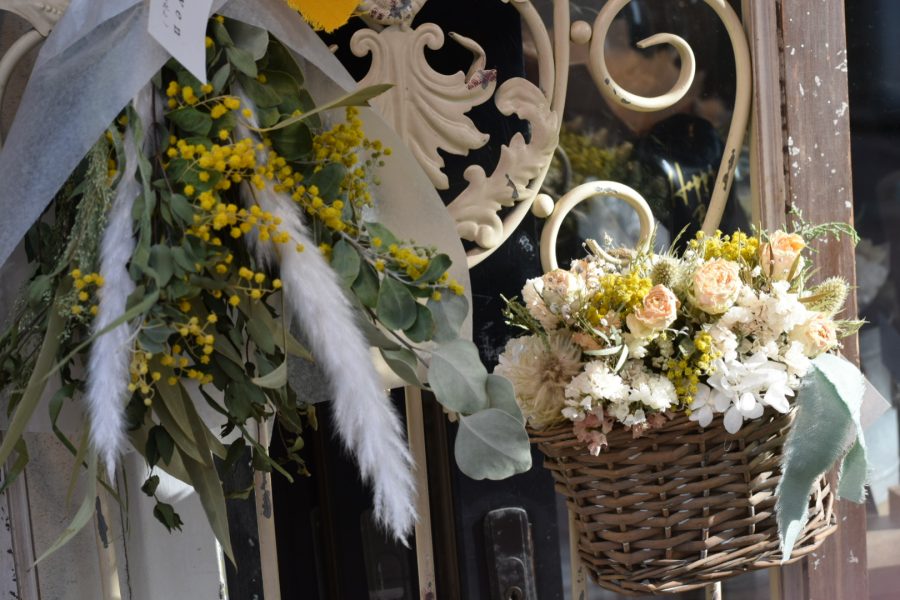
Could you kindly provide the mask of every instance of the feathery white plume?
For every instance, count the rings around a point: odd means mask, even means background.
[[[289,234],[293,242],[275,248],[273,243],[259,243],[258,251],[267,256],[278,255],[284,296],[293,316],[306,334],[312,353],[328,378],[333,394],[333,412],[339,435],[345,447],[356,457],[363,480],[373,485],[375,520],[400,540],[405,540],[414,526],[416,519],[414,504],[415,490],[412,474],[412,462],[399,417],[384,389],[371,357],[366,339],[356,322],[357,315],[346,297],[336,274],[317,249],[299,215],[296,205],[289,196],[273,192],[270,185],[263,191],[251,190],[245,182],[242,192],[247,207],[255,203],[281,221],[279,229]],[[293,247],[299,242],[308,249],[298,253]],[[245,127],[239,127],[241,136],[251,135]],[[242,98],[242,104],[249,106],[247,99]]]
[[[124,323],[94,340],[91,348],[87,372],[86,393],[92,444],[106,466],[110,481],[114,479],[115,467],[124,442],[125,433],[124,412],[130,378],[129,370],[133,329],[129,324]],[[99,292],[98,310],[93,327],[95,333],[105,329],[125,312],[127,299],[135,287],[126,268],[135,246],[132,230],[132,206],[142,187],[135,177],[137,165],[137,146],[132,127],[140,124],[132,124],[126,129],[124,141],[125,164],[101,242],[100,274],[106,282]],[[152,86],[148,84],[132,102],[141,123],[150,123]]]

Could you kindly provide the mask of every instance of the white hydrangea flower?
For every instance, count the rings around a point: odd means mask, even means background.
[[[772,283],[772,289],[770,294],[761,294],[760,299],[763,305],[759,319],[763,329],[769,339],[778,337],[782,334],[790,332],[795,327],[807,321],[809,317],[809,312],[801,302],[798,295],[789,291],[790,281],[777,281]]]
[[[639,361],[629,361],[628,365],[623,369],[622,376],[628,387],[627,401],[629,404],[640,403],[649,408],[659,411],[665,410],[677,403],[677,395],[674,384],[665,376],[650,371]]]
[[[689,419],[698,423],[703,428],[709,426],[713,419],[715,414],[714,407],[712,400],[712,388],[701,382],[694,396],[693,402],[690,406],[691,412]]]
[[[593,361],[586,364],[581,373],[574,377],[565,389],[566,405],[570,410],[564,410],[565,416],[572,420],[579,420],[586,413],[591,411],[597,406],[601,406],[607,402],[619,402],[627,397],[628,389],[620,376],[612,372],[606,362],[600,361]]]
[[[708,378],[708,384],[712,389],[712,396],[711,400],[716,412],[725,414],[724,425],[728,432],[734,434],[741,428],[744,420],[761,417],[766,406],[770,406],[781,413],[786,413],[790,407],[787,397],[794,394],[789,384],[787,368],[784,364],[771,361],[764,353],[760,352],[739,360],[726,362],[720,358],[714,362],[715,373]]]
[[[712,340],[712,349],[714,353],[718,355],[726,362],[737,360],[737,352],[739,345],[739,341],[737,335],[731,330],[722,325],[721,321],[707,330]]]
[[[811,360],[806,354],[803,344],[797,341],[791,341],[783,347],[781,354],[780,360],[786,365],[788,373],[793,379],[792,380],[794,387],[799,384],[799,380],[807,374],[811,366]]]

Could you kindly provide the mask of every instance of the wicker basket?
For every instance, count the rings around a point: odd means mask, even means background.
[[[544,431],[530,431],[533,440],[547,457],[544,466],[552,471],[558,492],[565,496],[579,531],[578,547],[584,565],[598,585],[622,594],[675,593],[698,588],[742,572],[779,565],[781,556],[774,510],[776,488],[780,478],[779,464],[783,441],[794,416],[768,412],[762,418],[746,423],[736,436],[725,432],[720,416],[704,429],[682,416],[635,440],[629,432],[618,428],[607,435],[610,447],[594,458],[574,436],[570,425]],[[790,563],[815,550],[835,529],[832,492],[823,478],[811,494],[809,522],[795,545]]]

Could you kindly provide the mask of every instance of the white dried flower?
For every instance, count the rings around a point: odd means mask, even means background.
[[[512,381],[518,403],[530,425],[536,429],[547,428],[564,420],[562,413],[566,398],[564,392],[566,386],[581,369],[581,349],[566,332],[551,333],[546,340],[539,336],[525,336],[510,340],[499,358],[499,363],[494,372]]]

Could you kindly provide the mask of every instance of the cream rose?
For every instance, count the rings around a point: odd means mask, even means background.
[[[543,298],[546,304],[555,312],[554,308],[570,305],[574,302],[580,299],[584,290],[584,284],[582,280],[574,274],[569,271],[561,269],[556,269],[542,276],[543,286]]]
[[[805,262],[801,254],[806,247],[804,240],[799,234],[776,231],[769,238],[768,242],[762,244],[759,249],[759,259],[762,272],[773,280],[783,280],[788,279],[792,272],[794,276],[798,275],[803,267]]]
[[[626,322],[631,333],[640,337],[646,337],[664,330],[675,321],[680,302],[672,291],[664,285],[659,284],[653,287],[644,299],[642,307],[627,316]]]
[[[792,329],[789,334],[789,339],[800,343],[803,347],[804,353],[810,357],[814,357],[835,347],[838,343],[835,324],[832,319],[822,313],[813,313],[810,319]]]
[[[735,262],[722,259],[717,259],[704,264],[695,271],[692,282],[692,303],[706,313],[715,315],[723,313],[734,304],[742,288],[739,265]]]

